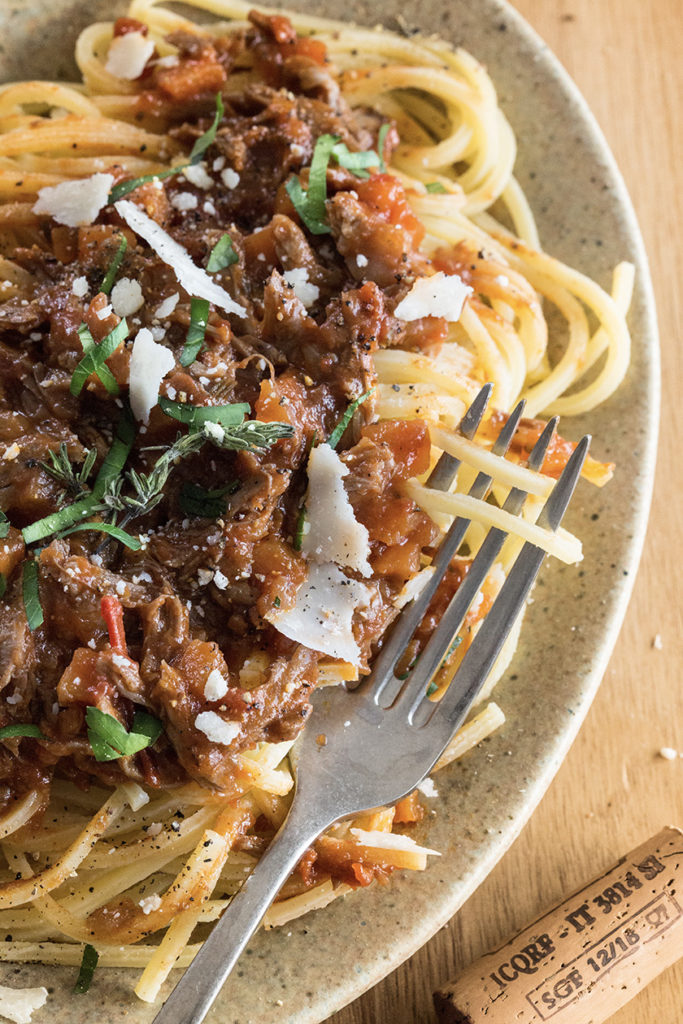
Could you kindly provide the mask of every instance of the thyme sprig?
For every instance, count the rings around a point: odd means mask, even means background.
[[[49,451],[49,462],[42,462],[38,464],[50,475],[64,486],[65,495],[72,499],[77,499],[89,493],[90,489],[87,483],[97,458],[97,451],[93,449],[86,449],[84,459],[79,469],[76,469],[69,456],[66,442],[61,442],[58,451]]]
[[[200,450],[207,441],[224,450],[265,450],[279,439],[292,436],[294,428],[287,424],[275,422],[267,423],[255,420],[249,420],[244,423],[226,426],[209,421],[183,435],[179,435],[170,447],[163,449],[150,473],[142,474],[131,468],[126,474],[111,481],[102,498],[102,507],[97,511],[118,513],[124,515],[124,524],[153,510],[163,498],[164,489],[171,472],[179,462]],[[131,485],[133,493],[123,493],[124,481]],[[154,451],[160,449],[149,447],[144,451]]]

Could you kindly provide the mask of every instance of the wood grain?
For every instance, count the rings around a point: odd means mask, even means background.
[[[640,221],[653,272],[662,341],[663,385],[662,425],[655,492],[647,541],[627,617],[600,691],[574,746],[536,813],[508,854],[455,918],[417,954],[375,988],[329,1019],[331,1024],[434,1024],[431,991],[473,960],[495,946],[666,824],[683,824],[683,757],[669,762],[657,754],[664,745],[683,751],[682,639],[680,565],[683,552],[683,522],[678,505],[683,487],[679,438],[683,435],[680,389],[683,382],[680,282],[683,265],[683,186],[680,102],[683,91],[683,66],[679,52],[683,13],[680,0],[514,0],[516,7],[548,43],[581,88],[601,124],[626,179]],[[683,1019],[683,959],[614,1015],[610,1024],[680,1024]]]

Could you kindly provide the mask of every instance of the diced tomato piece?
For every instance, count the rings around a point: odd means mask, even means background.
[[[411,824],[421,820],[424,816],[424,809],[420,803],[418,791],[414,790],[412,793],[397,802],[395,808],[394,823]]]
[[[310,37],[299,37],[294,45],[294,50],[297,56],[303,56],[307,57],[319,65],[324,65],[327,57],[327,51],[325,45],[321,40]]]
[[[429,467],[431,446],[429,431],[426,423],[422,419],[408,420],[389,420],[365,426],[361,431],[362,436],[366,436],[378,444],[385,443],[391,448],[396,462],[395,480],[403,480],[419,475],[427,471]]]
[[[359,199],[372,207],[382,219],[392,224],[402,227],[411,237],[416,248],[424,238],[425,227],[411,211],[404,188],[393,176],[386,174],[374,174],[365,180],[359,181],[355,186]]]
[[[118,17],[114,23],[113,36],[117,37],[134,32],[139,32],[146,36],[148,35],[149,29],[147,25],[134,18],[126,17]]]

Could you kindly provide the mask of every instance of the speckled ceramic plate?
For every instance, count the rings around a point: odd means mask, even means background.
[[[478,886],[512,842],[544,793],[575,735],[598,686],[624,614],[646,524],[655,454],[658,398],[658,355],[653,302],[640,235],[619,173],[586,104],[551,53],[514,11],[496,0],[391,0],[376,3],[348,0],[343,8],[350,19],[395,27],[398,12],[406,22],[463,45],[487,65],[519,141],[517,174],[537,214],[542,241],[548,250],[608,285],[613,264],[626,257],[637,265],[637,286],[630,319],[635,352],[628,378],[615,397],[586,418],[565,423],[564,432],[573,437],[591,431],[599,457],[618,463],[616,478],[602,492],[580,484],[567,524],[583,538],[585,558],[580,568],[548,565],[538,584],[512,668],[495,692],[508,720],[503,729],[439,778],[437,812],[429,824],[429,844],[444,852],[425,873],[395,878],[388,887],[358,892],[279,931],[259,934],[246,952],[208,1019],[215,1024],[315,1024],[359,995],[426,942]],[[106,0],[1,0],[0,79],[74,76],[70,57],[78,29],[97,17],[109,18],[119,5]],[[55,969],[49,971],[50,1001],[33,1019],[56,1024],[146,1024],[155,1010],[136,1001],[123,971],[101,970],[88,999],[72,999],[73,970]],[[335,0],[298,1],[295,7],[315,7],[316,13],[338,16],[341,8]],[[46,984],[45,968],[21,967],[16,981]],[[1,972],[14,981],[13,967]]]

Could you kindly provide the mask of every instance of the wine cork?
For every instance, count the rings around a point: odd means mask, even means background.
[[[627,855],[615,867],[554,908],[505,945],[474,963],[459,978],[433,994],[437,1015],[444,1024],[539,1024],[552,1019],[553,1024],[601,1024],[683,954],[683,831],[669,826]]]

